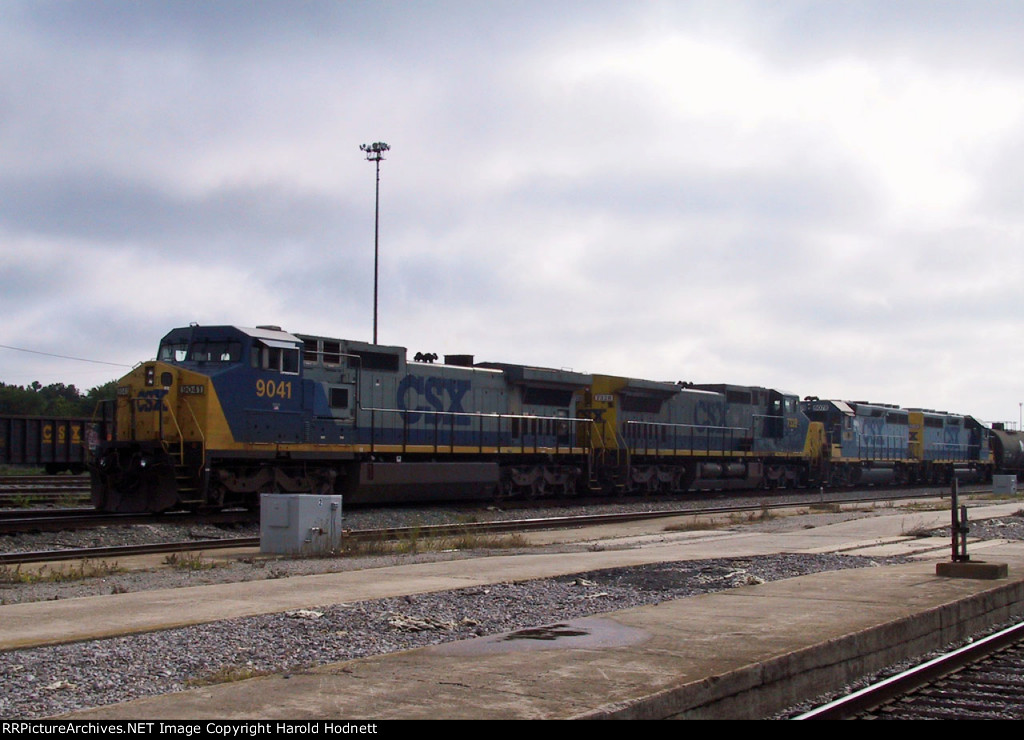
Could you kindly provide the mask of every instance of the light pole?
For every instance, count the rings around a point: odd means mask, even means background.
[[[360,144],[360,150],[366,153],[366,159],[376,163],[375,224],[374,285],[373,343],[377,345],[378,337],[378,276],[379,254],[379,196],[380,174],[380,161],[384,158],[382,154],[390,149],[389,145],[383,142],[376,142],[372,144]]]

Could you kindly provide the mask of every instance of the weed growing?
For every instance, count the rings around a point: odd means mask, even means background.
[[[810,510],[815,513],[825,513],[838,514],[843,511],[841,503],[813,503],[808,506]]]
[[[415,528],[398,539],[380,537],[369,539],[343,538],[339,549],[324,552],[295,554],[295,558],[324,557],[359,557],[385,555],[401,555],[458,550],[489,549],[511,549],[528,547],[529,543],[525,536],[519,534],[497,535],[485,535],[469,533],[447,536],[423,537],[419,530]]]
[[[58,583],[74,582],[94,578],[101,578],[125,571],[116,562],[96,561],[85,559],[77,564],[63,564],[57,567],[43,566],[37,570],[23,570],[20,564],[16,566],[0,566],[0,583],[13,584]]]
[[[212,561],[204,560],[201,552],[197,553],[171,553],[164,558],[163,563],[168,566],[177,570],[192,571],[196,571],[207,570],[215,568],[218,564]]]
[[[662,531],[674,532],[697,531],[712,530],[719,529],[726,525],[706,517],[694,517],[685,521],[665,526]]]

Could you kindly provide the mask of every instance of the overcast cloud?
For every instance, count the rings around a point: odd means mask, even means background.
[[[1021,198],[1024,181],[1024,2],[598,2],[340,2],[136,2],[6,1],[0,16],[0,345],[126,365],[151,358],[163,333],[186,323],[277,324],[290,331],[369,340],[372,334],[374,169],[357,147],[382,140],[393,147],[381,167],[380,340],[419,351],[650,378],[766,385],[809,395],[954,410],[992,421],[1017,420],[1023,396]],[[99,385],[128,369],[0,348],[0,382]]]

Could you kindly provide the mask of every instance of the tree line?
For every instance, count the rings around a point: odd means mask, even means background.
[[[10,385],[0,381],[0,415],[50,416],[59,417],[80,417],[91,418],[99,402],[116,398],[117,381],[113,380],[107,383],[90,389],[84,393],[72,385],[57,383],[44,386],[36,380],[27,386]]]

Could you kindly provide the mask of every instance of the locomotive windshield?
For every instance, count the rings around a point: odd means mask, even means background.
[[[241,357],[241,343],[237,341],[201,341],[193,342],[189,356],[190,360],[196,362],[224,362],[229,363],[238,362]]]
[[[178,362],[183,362],[187,356],[188,346],[187,342],[177,342],[173,343],[162,343],[157,357],[160,361],[173,363]]]
[[[211,362],[222,363],[232,363],[240,361],[242,352],[242,344],[237,341],[210,341],[201,340],[194,342],[191,346],[186,342],[169,342],[161,345],[158,357],[161,361],[176,363],[187,361],[207,363]]]

